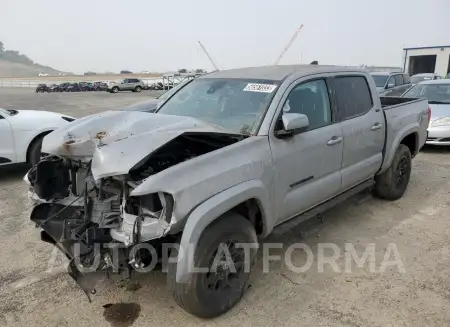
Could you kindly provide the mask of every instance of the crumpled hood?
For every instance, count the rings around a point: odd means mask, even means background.
[[[46,153],[78,159],[85,160],[92,158],[91,170],[95,179],[110,176],[125,174],[142,159],[181,134],[188,132],[201,133],[223,133],[230,134],[230,131],[214,125],[209,124],[195,118],[180,116],[144,113],[144,112],[107,111],[102,113],[84,117],[73,122],[64,129],[59,129],[47,135],[43,140],[42,151]]]

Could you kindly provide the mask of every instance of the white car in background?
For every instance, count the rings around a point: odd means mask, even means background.
[[[68,125],[71,121],[75,120],[75,118],[57,113],[45,111],[33,110],[8,110],[0,108],[0,166],[9,164],[27,162],[34,165],[40,160],[41,154],[41,146],[44,136],[57,129]]]
[[[38,76],[42,77],[46,77],[50,75],[47,73],[39,73]]]

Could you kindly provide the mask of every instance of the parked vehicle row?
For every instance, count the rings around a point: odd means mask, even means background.
[[[77,82],[73,83],[49,84],[51,85],[43,84],[39,84],[36,88],[36,93],[65,92],[73,92],[96,91],[105,91],[107,88],[107,84],[103,82]]]
[[[96,91],[107,91],[112,93],[116,93],[120,91],[127,91],[140,92],[143,90],[169,90],[174,86],[165,86],[162,82],[158,82],[151,84],[145,84],[142,80],[134,78],[128,78],[130,79],[125,79],[119,82],[78,82],[55,84],[38,84],[35,90],[36,93],[65,92],[73,92]]]
[[[414,75],[410,77],[407,73],[395,72],[391,73],[387,72],[372,72],[371,75],[375,82],[378,92],[380,96],[399,96],[408,90],[413,86],[419,83],[426,81],[440,80],[444,78],[438,74],[432,73],[423,73]]]

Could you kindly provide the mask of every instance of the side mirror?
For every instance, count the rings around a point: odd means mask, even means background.
[[[387,85],[386,88],[387,89],[393,88],[395,85],[396,84],[391,83]]]
[[[276,131],[275,134],[276,137],[281,138],[289,137],[294,135],[299,134],[307,130],[309,126],[309,120],[307,116],[303,114],[293,113],[284,113],[281,118],[282,128]]]

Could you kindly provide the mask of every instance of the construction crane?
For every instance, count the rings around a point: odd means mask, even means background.
[[[281,60],[289,49],[297,37],[299,33],[303,27],[303,23],[295,32],[293,36],[291,38],[288,43],[279,56],[275,62],[274,65],[278,65]]]
[[[205,48],[199,40],[198,42],[200,45],[203,51],[208,58],[211,63],[213,66],[217,71],[219,70],[217,66],[214,62],[209,54]]]

